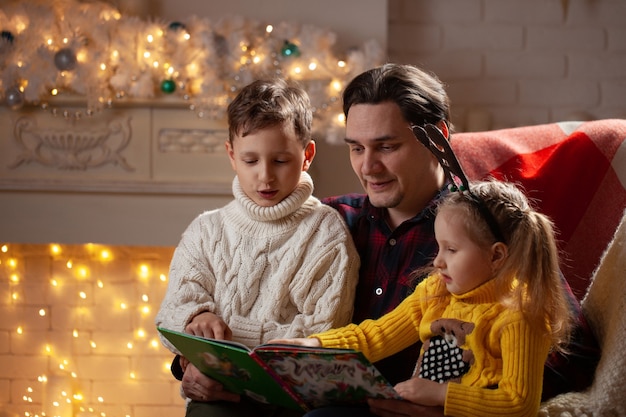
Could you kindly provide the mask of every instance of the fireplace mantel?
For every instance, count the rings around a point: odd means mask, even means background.
[[[227,137],[225,121],[204,119],[178,102],[136,102],[103,110],[91,116],[73,117],[82,111],[79,105],[67,101],[61,110],[53,111],[29,106],[18,110],[0,107],[0,230],[0,240],[25,243],[57,242],[62,243],[99,243],[145,245],[175,245],[181,233],[194,216],[205,210],[221,206],[231,199],[232,170],[224,153],[224,142]]]

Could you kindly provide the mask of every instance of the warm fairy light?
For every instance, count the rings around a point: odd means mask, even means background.
[[[317,67],[317,63],[313,62],[311,62],[308,67],[310,69],[308,70],[314,71]]]
[[[13,292],[11,295],[12,300],[16,301],[17,299],[18,301],[19,296],[20,295],[16,292]]]
[[[8,251],[8,246],[5,244],[0,247],[0,251],[4,253],[7,253]]]
[[[338,67],[343,68],[347,67],[346,66],[346,62],[342,60],[339,60],[337,63]]]
[[[83,278],[85,278],[89,276],[89,268],[85,266],[80,266],[77,271],[76,273],[78,277]]]
[[[115,258],[115,250],[98,248],[97,245],[85,245],[86,257],[72,250],[66,249],[64,245],[50,244],[45,249],[56,258],[65,252],[72,253],[73,259],[63,259],[61,264],[71,270],[74,277],[80,279],[79,286],[85,286],[62,298],[68,300],[68,306],[72,311],[72,316],[80,320],[76,323],[67,322],[71,326],[67,336],[72,338],[72,344],[78,347],[88,344],[95,354],[97,345],[93,339],[93,329],[83,329],[85,319],[91,321],[103,308],[102,304],[93,307],[76,304],[76,299],[81,300],[96,297],[90,293],[91,285],[104,291],[103,296],[98,290],[98,297],[113,298],[120,287],[125,291],[125,283],[115,279],[105,285],[105,279],[92,277],[95,272],[106,276],[116,272],[118,267],[115,263],[111,272],[108,263]],[[83,384],[78,374],[71,370],[72,358],[59,358],[58,353],[65,350],[66,346],[43,342],[40,355],[46,355],[56,368],[52,384],[44,374],[38,377],[43,392],[24,391],[23,402],[31,407],[39,402],[42,407],[49,407],[47,413],[26,411],[21,414],[26,417],[54,417],[66,414],[66,404],[73,408],[75,415],[83,414],[106,417],[106,413],[83,404],[87,400],[93,403],[104,403],[103,397],[92,397],[86,400],[81,394],[69,389]],[[134,351],[138,340],[158,353],[163,347],[153,328],[133,326],[130,337],[123,342],[130,351]],[[154,300],[160,298],[152,293],[140,291],[136,293],[134,291],[128,294],[137,294],[140,302],[118,301],[112,306],[127,310],[132,307],[130,318],[137,313],[142,314],[141,323],[152,312]],[[167,273],[153,270],[154,266],[150,260],[137,263],[137,275],[133,276],[136,281],[149,277],[154,273],[162,283],[167,283]],[[21,287],[23,279],[17,272],[6,275],[15,288],[11,288],[12,299],[24,299],[28,302],[29,293]],[[15,268],[21,267],[22,259],[18,256],[2,260],[3,266]],[[51,287],[60,287],[60,283],[65,282],[65,278],[61,278],[62,272],[51,271],[50,275],[60,273],[58,277],[47,279]],[[55,305],[37,308],[38,317],[48,317]],[[127,380],[140,381],[141,376],[136,369],[127,373]],[[14,327],[16,335],[27,334],[25,323]],[[8,253],[8,245],[4,245],[0,251]],[[69,378],[77,379],[77,382],[70,382]],[[158,286],[164,291],[166,286]],[[42,401],[37,398],[49,398]],[[114,291],[110,295],[106,291]],[[28,270],[28,264],[23,268]]]
[[[155,40],[154,39],[153,35],[149,34],[148,36],[147,34],[146,40],[150,43],[151,43]]]
[[[149,51],[145,51],[143,55],[146,59],[150,57],[151,55]]]
[[[345,115],[342,113],[337,115],[337,121],[341,123],[345,123],[346,119]]]
[[[273,26],[271,25],[267,25],[265,30],[268,34],[272,32],[273,30]]]
[[[332,88],[336,91],[339,92],[342,90],[342,83],[339,81],[336,80],[331,83]]]
[[[53,97],[54,96],[58,95],[58,89],[54,88],[50,91],[50,93]]]
[[[148,278],[150,274],[150,269],[148,265],[146,264],[141,264],[139,267],[139,276],[142,278]]]
[[[101,63],[100,65],[100,69],[103,71],[105,71],[107,67],[105,63]]]
[[[158,61],[154,61],[152,64],[152,65],[154,68],[158,68],[159,67],[159,63]]]

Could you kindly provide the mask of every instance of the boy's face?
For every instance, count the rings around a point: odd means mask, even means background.
[[[300,181],[300,175],[302,171],[307,171],[315,154],[315,144],[311,140],[304,150],[295,133],[293,127],[281,124],[261,129],[244,137],[236,136],[233,140],[232,146],[227,140],[226,147],[231,164],[239,179],[240,184],[245,194],[257,204],[264,207],[272,206],[280,202],[294,190]]]

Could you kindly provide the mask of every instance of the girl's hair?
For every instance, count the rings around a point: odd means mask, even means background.
[[[227,111],[229,130],[229,140],[231,144],[236,136],[243,137],[258,130],[285,123],[292,126],[297,137],[304,148],[311,139],[312,119],[312,108],[309,96],[297,83],[279,78],[264,80],[257,80],[245,86],[228,106]]]
[[[441,201],[438,207],[438,211],[448,208],[465,210],[463,214],[470,238],[478,244],[488,248],[497,241],[477,204],[481,204],[492,213],[506,245],[509,253],[496,274],[498,293],[503,295],[502,302],[521,311],[533,325],[547,328],[547,336],[551,338],[554,347],[562,350],[569,339],[572,320],[572,312],[565,292],[559,267],[559,259],[553,224],[549,218],[533,209],[524,193],[513,184],[494,180],[470,183],[470,191],[481,201],[478,203],[466,194],[459,192],[452,192]]]
[[[357,104],[379,104],[385,102],[393,102],[398,105],[405,120],[413,125],[422,126],[428,123],[435,125],[441,121],[449,125],[450,113],[450,107],[449,98],[442,83],[436,75],[428,73],[413,65],[388,63],[381,66],[368,70],[357,76],[347,85],[343,93],[343,112],[347,119],[350,107]]]

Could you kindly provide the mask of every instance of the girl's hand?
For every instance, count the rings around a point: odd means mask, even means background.
[[[291,339],[274,339],[269,341],[268,343],[279,344],[287,344],[304,346],[313,347],[321,347],[321,342],[316,338],[293,338]]]
[[[203,312],[193,317],[192,319],[185,328],[185,332],[194,335],[208,338],[212,338],[222,340],[232,340],[232,332],[231,330],[222,318],[210,312]]]
[[[397,384],[394,388],[399,395],[404,399],[413,403],[425,406],[443,406],[445,403],[448,383],[440,383],[428,380],[418,377],[414,377],[406,381]]]

